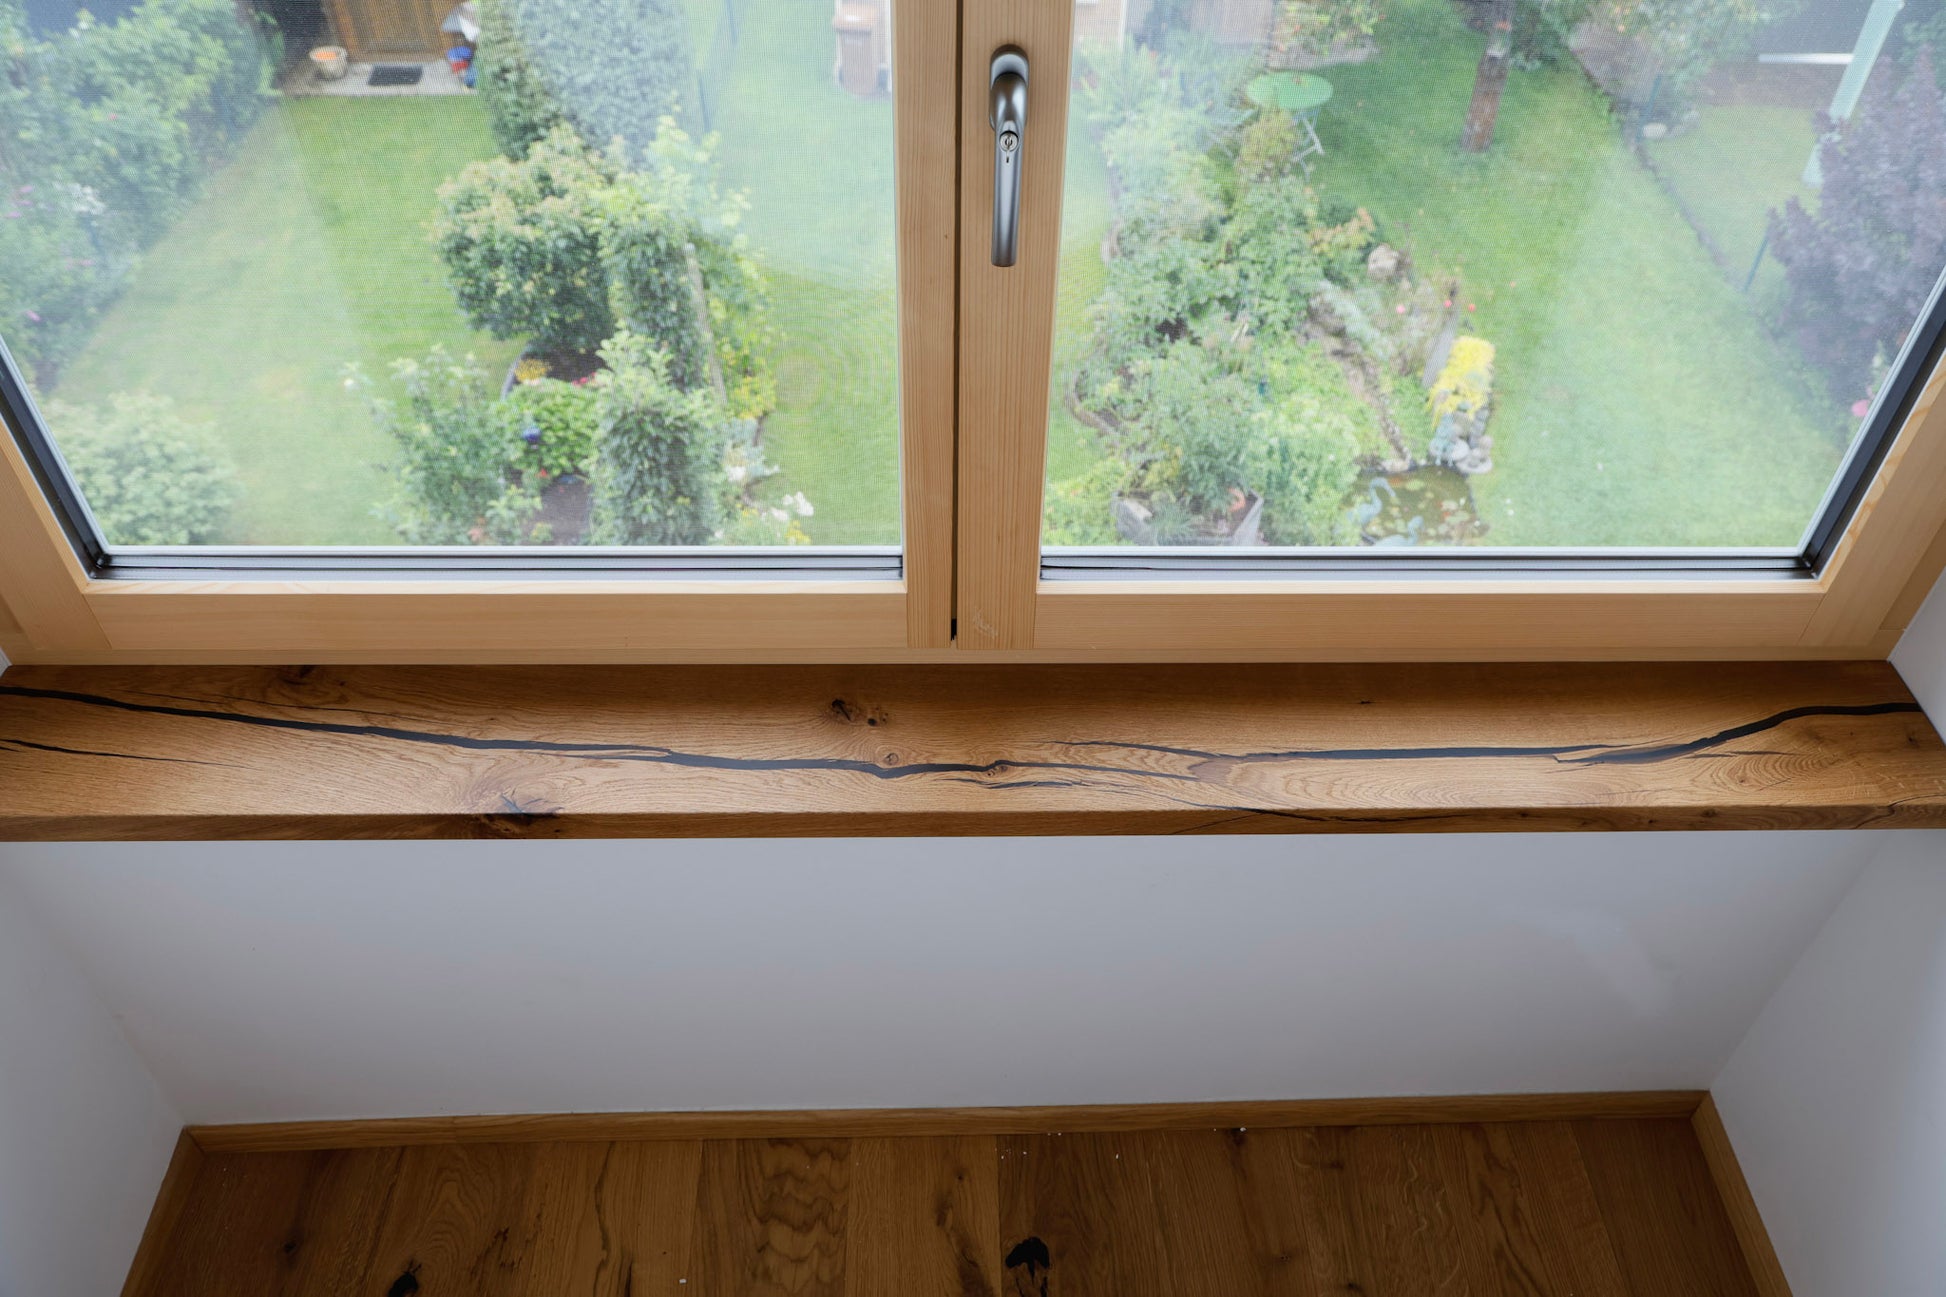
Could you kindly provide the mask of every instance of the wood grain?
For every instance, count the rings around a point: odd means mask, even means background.
[[[86,599],[81,568],[21,452],[12,429],[0,423],[0,588],[5,590],[11,618],[17,618],[29,651],[100,651],[111,647]]]
[[[186,1130],[179,1135],[122,1290],[124,1297],[140,1297],[158,1282],[165,1260],[166,1250],[190,1202],[195,1181],[205,1162],[204,1150]]]
[[[1638,666],[1205,668],[476,668],[20,668],[0,680],[0,838],[764,836],[1747,828],[1928,827],[1946,823],[1946,747],[1886,663]]]
[[[1661,1249],[1641,1275],[1665,1286],[1627,1286],[1573,1133],[1557,1122],[1539,1139],[1522,1138],[1532,1127],[1470,1125],[1228,1130],[1047,1135],[1001,1140],[1000,1190],[1008,1297],[1337,1297],[1348,1292],[1383,1297],[1619,1297],[1630,1293],[1737,1292],[1740,1257],[1730,1236],[1691,1228]],[[1631,1224],[1707,1214],[1686,1179],[1664,1187],[1656,1177],[1696,1149],[1666,1147],[1661,1137],[1682,1128],[1665,1122],[1631,1143],[1638,1122],[1622,1120],[1603,1150],[1603,1174],[1628,1179],[1633,1200],[1615,1204]],[[1659,1245],[1631,1234],[1629,1246]]]
[[[1756,1289],[1690,1122],[1676,1117],[1625,1122],[1576,1122],[1573,1133],[1629,1291],[1665,1297],[1756,1297]]]
[[[1323,1127],[1461,1122],[1525,1122],[1596,1118],[1690,1117],[1705,1096],[1702,1091],[1642,1091],[1211,1102],[1115,1105],[839,1110],[766,1110],[434,1117],[193,1126],[188,1133],[208,1152],[269,1152],[454,1143],[816,1138],[944,1137],[1045,1132],[1093,1132],[1230,1127]]]
[[[1694,1133],[1684,1118],[1618,1116],[1605,1121],[1196,1128],[926,1136],[817,1136],[458,1144],[300,1152],[207,1152],[170,1222],[158,1214],[159,1263],[132,1277],[125,1297],[232,1297],[239,1293],[413,1297],[641,1297],[1205,1297],[1621,1297],[1632,1293],[1745,1295],[1754,1291]]]
[[[1692,1117],[1692,1128],[1760,1297],[1792,1297],[1789,1283],[1742,1170],[1714,1099],[1706,1094]]]
[[[1858,643],[1896,616],[1904,587],[1930,570],[1935,578],[1944,555],[1931,544],[1941,525],[1942,482],[1946,474],[1946,364],[1929,375],[1908,417],[1898,432],[1856,515],[1823,571],[1823,583],[1828,590],[1802,640],[1809,645]]]
[[[957,263],[958,0],[902,0],[893,14],[893,93],[898,185],[900,332],[901,471],[907,635],[909,648],[950,648],[954,593],[957,353]]]
[[[960,99],[961,197],[958,500],[958,647],[963,651],[1032,648],[1036,642],[1034,618],[1040,561],[1046,437],[1063,190],[1073,5],[1045,0],[987,0],[964,6]],[[991,265],[994,139],[988,105],[991,58],[1008,44],[1024,50],[1029,62],[1027,121],[1022,139],[1022,185],[1018,265],[1004,269]]]

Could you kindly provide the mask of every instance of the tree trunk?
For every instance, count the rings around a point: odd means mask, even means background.
[[[1508,76],[1511,57],[1514,0],[1495,0],[1488,9],[1489,21],[1488,42],[1477,67],[1475,84],[1460,146],[1464,152],[1485,152],[1492,144],[1503,90]]]

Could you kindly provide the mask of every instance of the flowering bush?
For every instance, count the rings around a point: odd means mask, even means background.
[[[1427,398],[1427,407],[1435,426],[1449,416],[1468,416],[1487,407],[1491,396],[1495,347],[1485,339],[1469,336],[1456,339],[1447,360]]]
[[[231,509],[239,494],[234,469],[212,428],[183,421],[168,400],[147,393],[116,395],[105,409],[83,408],[53,400],[45,410],[51,426],[58,431],[61,451],[104,535],[110,544],[136,546],[205,545],[225,540]]]

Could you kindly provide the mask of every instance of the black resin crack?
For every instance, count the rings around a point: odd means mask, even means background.
[[[1072,780],[1026,779],[993,782],[972,777],[1011,771],[1103,775],[1194,784],[1206,783],[1196,775],[1102,764],[1004,758],[986,762],[925,762],[886,766],[875,761],[828,757],[735,758],[656,746],[476,737],[397,727],[260,716],[206,708],[165,706],[78,692],[0,685],[0,696],[62,701],[122,711],[254,726],[292,732],[374,738],[476,751],[529,752],[708,769],[744,771],[817,771],[859,773],[886,780],[932,775],[957,776],[959,781],[997,790],[1084,786]],[[1313,749],[1233,753],[1115,740],[1056,740],[1056,746],[1145,752],[1217,763],[1252,763],[1314,761],[1391,761],[1460,758],[1476,759],[1545,757],[1568,766],[1648,764],[1690,756],[1804,718],[1820,716],[1858,717],[1922,712],[1916,701],[1853,705],[1823,704],[1792,708],[1691,740],[1649,746],[1593,743],[1547,745]],[[80,754],[201,765],[188,759],[76,751]],[[15,745],[65,751],[20,740],[0,740]],[[1205,809],[1278,813],[1239,807],[1210,806]]]
[[[1076,747],[1111,747],[1216,762],[1249,763],[1313,760],[1412,760],[1450,758],[1499,758],[1546,757],[1571,765],[1614,764],[1644,764],[1692,755],[1719,745],[1779,727],[1791,721],[1816,716],[1866,716],[1921,713],[1923,709],[1915,701],[1849,705],[1826,704],[1797,707],[1692,740],[1651,746],[1595,743],[1522,746],[1459,746],[1388,748],[1304,749],[1241,753],[1231,753],[1113,740],[1073,740],[1064,745]]]
[[[1047,770],[1086,774],[1116,775],[1190,783],[1201,782],[1193,775],[1096,764],[1002,758],[987,762],[929,762],[884,766],[875,761],[824,757],[782,758],[737,758],[690,752],[650,745],[576,743],[531,739],[483,738],[401,728],[258,716],[210,709],[164,706],[71,691],[0,685],[0,696],[62,701],[129,712],[247,725],[293,732],[375,738],[477,751],[528,752],[669,765],[687,768],[745,771],[782,771],[803,770],[858,773],[888,780],[925,775],[979,775],[1018,770]]]

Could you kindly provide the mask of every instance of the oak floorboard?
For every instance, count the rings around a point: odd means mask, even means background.
[[[695,1297],[846,1297],[846,1258],[852,1163],[852,1140],[769,1139],[704,1142],[691,1266]]]
[[[1758,1297],[1752,1279],[1690,1123],[1675,1118],[1627,1122],[1588,1120],[1574,1123],[1574,1134],[1630,1292],[1665,1297]]]
[[[1508,1123],[1505,1128],[1521,1173],[1525,1201],[1539,1235],[1546,1266],[1555,1291],[1585,1297],[1631,1297],[1570,1123],[1560,1120]]]
[[[1453,1125],[1427,1128],[1458,1224],[1459,1256],[1468,1292],[1506,1297],[1548,1297],[1556,1291],[1573,1292],[1571,1287],[1559,1286],[1548,1265],[1548,1250],[1539,1218],[1541,1166],[1522,1158],[1512,1130],[1505,1126]]]
[[[919,1138],[871,1138],[854,1140],[847,1248],[846,1297],[998,1297],[1001,1266],[997,1143],[991,1135]]]
[[[1065,1133],[448,1143],[312,1151],[208,1152],[195,1172],[133,1297],[1017,1297],[1757,1297],[1746,1262],[1693,1128],[1679,1116],[1352,1126],[1123,1129]]]
[[[524,1276],[541,1222],[525,1210],[525,1198],[537,1162],[548,1146],[424,1146],[402,1150],[390,1203],[379,1228],[364,1290],[399,1297],[522,1297]]]
[[[1463,1297],[1468,1291],[1453,1190],[1441,1172],[1430,1126],[1407,1126],[1388,1131],[1358,1127],[1345,1131],[1342,1145],[1353,1188],[1353,1207],[1372,1280],[1368,1290],[1372,1297]]]
[[[154,1297],[199,1297],[221,1293],[282,1293],[292,1291],[293,1256],[286,1248],[293,1233],[306,1187],[331,1155],[320,1153],[209,1156],[194,1180],[188,1205],[178,1222],[154,1278]]]
[[[531,1241],[518,1291],[531,1297],[621,1297],[678,1291],[686,1280],[701,1158],[701,1141],[560,1143],[539,1145],[518,1213]]]

